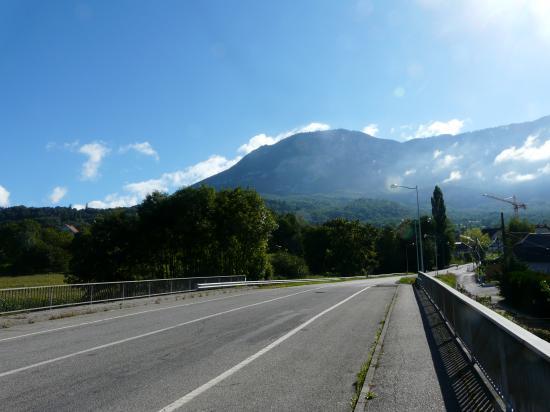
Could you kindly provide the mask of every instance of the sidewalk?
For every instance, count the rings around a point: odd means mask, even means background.
[[[495,403],[479,377],[448,331],[441,318],[422,291],[407,285],[400,285],[382,348],[370,387],[372,398],[366,402],[365,410],[370,412],[377,411],[424,411],[465,410],[494,410]]]

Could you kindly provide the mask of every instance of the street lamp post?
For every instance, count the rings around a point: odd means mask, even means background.
[[[424,262],[423,258],[422,239],[421,226],[419,208],[419,203],[418,186],[411,187],[394,184],[390,184],[392,189],[397,188],[403,188],[416,191],[417,208],[418,228],[418,246],[420,250],[420,267],[422,272],[424,272]]]

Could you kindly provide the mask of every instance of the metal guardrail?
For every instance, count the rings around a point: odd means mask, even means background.
[[[241,286],[252,286],[271,285],[275,284],[296,283],[300,283],[325,282],[328,280],[322,279],[294,279],[292,280],[274,280],[254,281],[230,282],[208,283],[200,283],[197,285],[199,290],[206,289],[223,288]],[[334,278],[326,278],[329,280],[334,280]]]
[[[530,411],[548,410],[550,403],[550,343],[543,340],[498,314],[434,278],[423,273],[418,273],[419,284],[427,293],[480,368],[506,403],[509,410]]]
[[[14,313],[28,311],[86,304],[132,299],[198,290],[198,284],[219,283],[223,281],[230,282],[239,282],[246,281],[246,276],[215,276],[211,277],[177,278],[134,281],[111,282],[43,286],[0,289],[0,314]]]

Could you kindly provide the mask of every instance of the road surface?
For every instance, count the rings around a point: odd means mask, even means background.
[[[473,269],[473,264],[466,264],[455,267],[451,267],[451,268],[439,271],[440,274],[447,273],[454,273],[457,277],[457,283],[464,287],[467,291],[473,295],[481,297],[490,296],[492,302],[496,303],[502,299],[499,294],[500,292],[498,287],[494,285],[481,286],[476,280],[476,275]],[[431,274],[435,274],[435,272],[428,272]]]
[[[2,410],[69,411],[107,410],[112,411],[158,411],[162,410],[209,411],[255,411],[262,410],[285,411],[348,411],[357,373],[365,359],[396,288],[386,286],[395,283],[396,277],[329,284],[251,291],[214,298],[205,296],[175,303],[112,311],[13,327],[0,331],[0,404]]]

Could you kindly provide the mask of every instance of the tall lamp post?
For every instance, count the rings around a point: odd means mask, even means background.
[[[417,208],[418,228],[418,235],[419,233],[418,240],[418,246],[420,250],[420,267],[422,272],[424,272],[424,262],[423,258],[422,239],[421,226],[419,209],[419,205],[418,186],[411,187],[394,184],[390,184],[392,189],[399,188],[403,188],[416,191]]]

